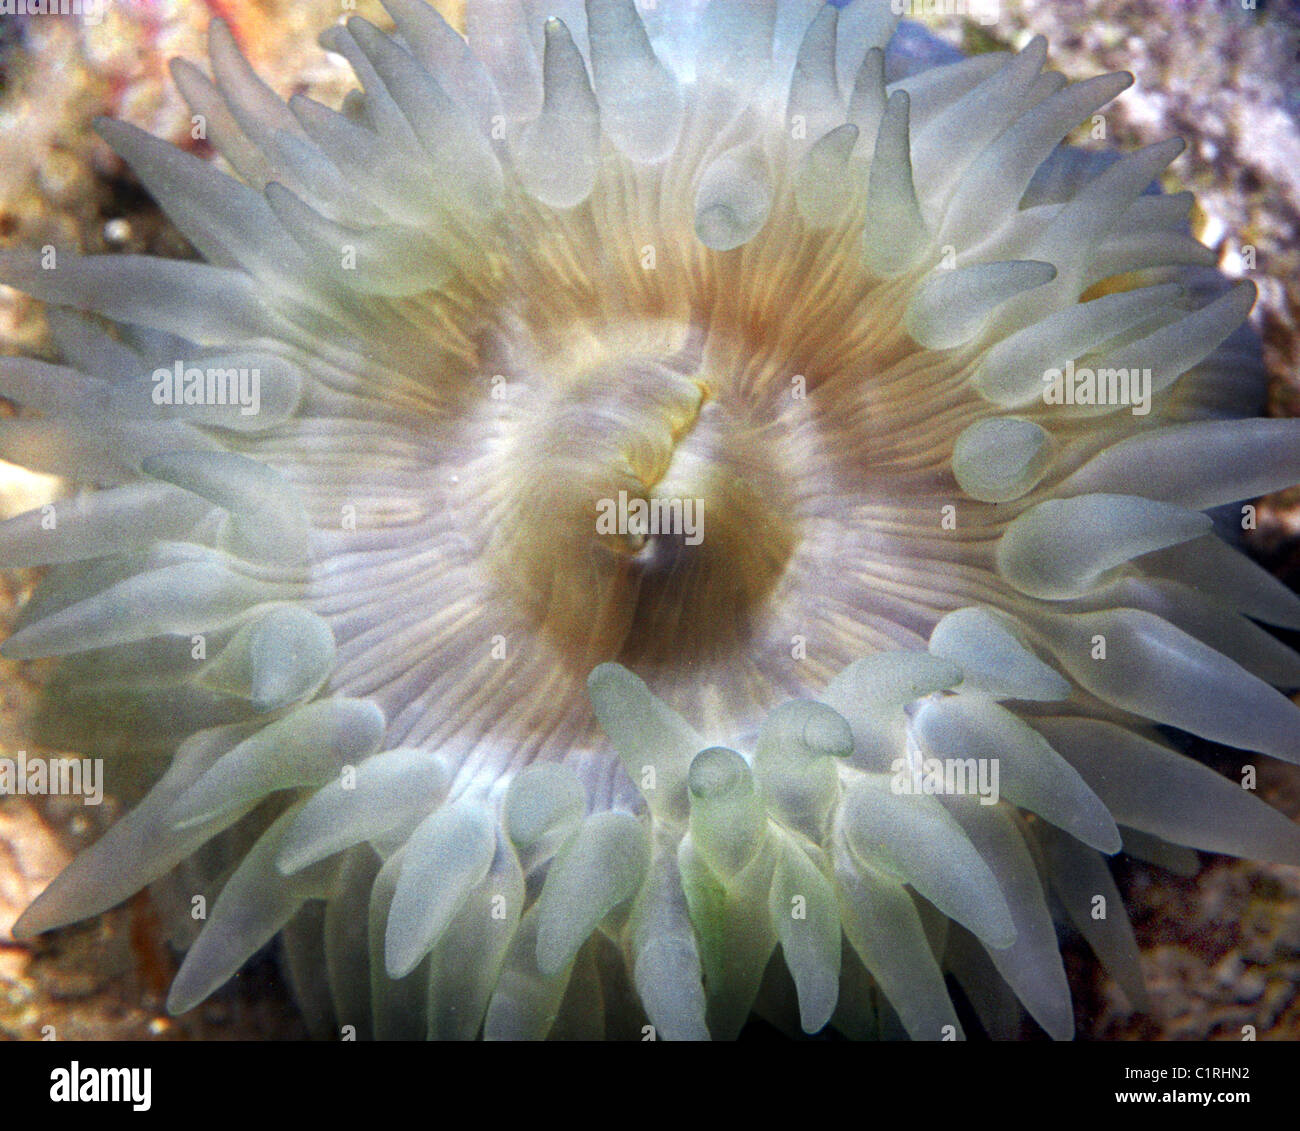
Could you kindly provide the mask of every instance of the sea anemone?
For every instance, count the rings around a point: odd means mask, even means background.
[[[177,61],[173,77],[233,176],[118,121],[98,127],[207,262],[6,252],[0,278],[47,303],[61,362],[4,358],[0,391],[25,410],[0,431],[0,456],[65,478],[78,492],[0,527],[3,564],[51,567],[2,650],[10,658],[60,657],[34,730],[43,745],[101,756],[120,783],[160,770],[144,798],[49,886],[15,928],[25,938],[99,913],[172,873],[188,884],[197,930],[167,1000],[174,1013],[194,1008],[280,933],[296,995],[317,1032],[382,1037],[736,1036],[754,1011],[791,1031],[944,1039],[963,1035],[946,977],[953,974],[988,1033],[1008,1034],[1019,1006],[1056,1039],[1075,1029],[1053,913],[1072,921],[1136,1004],[1144,999],[1135,941],[1105,859],[1122,848],[1159,860],[1168,844],[1300,864],[1300,827],[1179,749],[1184,735],[1300,762],[1300,658],[1254,622],[1300,629],[1300,600],[1233,546],[1234,503],[1300,481],[1300,423],[1255,418],[1262,374],[1245,323],[1255,289],[1223,280],[1185,226],[1190,197],[1146,192],[1182,147],[1166,141],[1110,161],[1060,144],[1132,81],[1115,73],[1072,84],[1047,69],[1044,42],[897,76],[886,50],[898,20],[885,0],[658,0],[468,0],[464,38],[419,0],[385,0],[395,35],[356,17],[322,35],[361,83],[337,111],[297,94],[284,103],[254,74],[220,20],[211,29],[212,75]]]

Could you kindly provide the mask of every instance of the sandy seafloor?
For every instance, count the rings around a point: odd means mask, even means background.
[[[1270,411],[1277,416],[1300,412],[1300,0],[1242,6],[1242,0],[1004,0],[992,25],[941,14],[926,20],[940,35],[969,51],[1021,45],[1035,32],[1048,36],[1051,65],[1077,80],[1105,70],[1130,69],[1138,83],[1106,111],[1114,142],[1126,150],[1177,133],[1190,143],[1166,187],[1194,189],[1198,196],[1197,230],[1229,274],[1251,276],[1262,288],[1255,316],[1271,374]],[[93,28],[64,17],[0,17],[0,246],[56,246],[185,255],[187,246],[89,126],[98,113],[119,117],[184,144],[189,114],[165,74],[168,57],[204,60],[203,31],[213,14],[229,17],[258,71],[283,95],[299,89],[333,105],[351,84],[346,68],[315,45],[315,33],[341,13],[338,0],[107,0],[102,24]],[[0,1037],[16,1039],[273,1039],[305,1036],[271,952],[205,1004],[181,1019],[167,1016],[161,1005],[178,960],[162,940],[147,894],[102,917],[24,947],[7,941],[11,922],[56,872],[114,818],[112,800],[95,810],[70,800],[0,800]],[[1199,873],[1184,878],[1124,857],[1115,867],[1142,950],[1154,1012],[1137,1015],[1078,940],[1066,940],[1067,960],[1081,1039],[1241,1039],[1243,1026],[1254,1025],[1260,1039],[1300,1038],[1300,870],[1202,855]],[[1283,579],[1300,588],[1300,490],[1265,500],[1251,548]],[[0,661],[0,755],[24,746],[22,720],[40,686],[41,666]],[[40,346],[44,328],[36,304],[0,287],[0,332],[6,353]],[[0,463],[0,518],[52,498],[59,484]],[[1260,759],[1260,797],[1300,819],[1300,770]],[[29,592],[34,577],[0,573],[0,627]],[[355,12],[389,26],[377,0],[357,0]],[[1233,755],[1219,767],[1231,772],[1242,760]]]

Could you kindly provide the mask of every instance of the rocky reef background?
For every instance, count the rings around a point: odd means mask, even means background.
[[[1197,193],[1196,234],[1218,252],[1225,272],[1255,279],[1262,294],[1254,316],[1272,379],[1269,410],[1276,415],[1300,415],[1300,0],[1183,0],[1001,0],[994,23],[943,13],[962,4],[917,0],[908,6],[939,35],[968,52],[1022,46],[1033,33],[1048,37],[1051,65],[1076,80],[1105,70],[1130,69],[1138,83],[1105,112],[1111,142],[1127,150],[1176,133],[1189,142],[1166,187]],[[0,16],[0,244],[189,255],[193,253],[90,126],[97,114],[123,118],[205,156],[204,143],[190,140],[189,113],[166,74],[172,56],[203,60],[206,25],[215,15],[227,18],[256,69],[283,95],[299,89],[333,105],[352,84],[348,70],[314,43],[320,27],[356,13],[388,26],[378,0],[102,0],[102,22],[94,25],[71,16]],[[114,820],[115,801],[90,809],[75,799],[0,798],[0,1039],[58,1039],[296,1038],[304,1035],[271,954],[190,1015],[170,1019],[161,1008],[177,960],[163,940],[147,893],[102,917],[26,947],[6,941],[14,918],[65,863]],[[1300,870],[1204,856],[1195,875],[1177,876],[1122,856],[1116,871],[1136,928],[1154,1010],[1137,1015],[1077,939],[1065,946],[1080,1037],[1098,1039],[1241,1039],[1243,1025],[1255,1025],[1259,1039],[1300,1039]],[[1278,576],[1300,589],[1300,489],[1264,501],[1251,548]],[[41,683],[42,665],[0,661],[0,755],[11,756],[23,743],[20,723]],[[9,351],[40,347],[45,328],[36,303],[0,286],[0,336]],[[0,518],[52,498],[58,484],[0,463]],[[1260,797],[1300,819],[1300,771],[1260,760]],[[35,579],[0,575],[0,624],[6,624]],[[1205,750],[1204,757],[1235,773],[1242,760]],[[439,0],[438,6],[455,21],[461,0]]]

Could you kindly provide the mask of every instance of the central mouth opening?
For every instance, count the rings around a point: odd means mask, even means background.
[[[797,540],[788,491],[780,474],[774,421],[759,420],[730,396],[725,375],[710,374],[698,357],[631,355],[592,365],[573,379],[547,382],[524,398],[513,421],[505,465],[510,499],[496,532],[492,558],[502,591],[523,608],[541,638],[581,677],[597,663],[613,660],[648,673],[723,660],[742,652],[763,616],[765,602],[786,568]]]

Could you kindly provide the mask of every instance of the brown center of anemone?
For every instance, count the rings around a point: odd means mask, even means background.
[[[590,359],[571,376],[546,380],[521,410],[525,420],[503,454],[508,500],[499,519],[490,556],[503,594],[518,604],[565,665],[580,675],[607,659],[653,669],[728,657],[749,636],[748,627],[788,564],[797,537],[789,497],[779,466],[773,421],[758,418],[731,393],[731,382],[709,373],[698,352],[688,347],[665,358],[619,351],[618,356]]]

